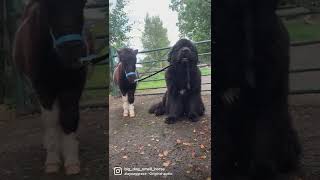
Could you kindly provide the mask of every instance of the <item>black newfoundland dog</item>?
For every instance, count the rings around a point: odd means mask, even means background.
[[[197,50],[194,44],[189,40],[185,39],[181,39],[173,46],[168,56],[168,60],[171,66],[167,69],[165,75],[167,90],[161,102],[155,104],[149,109],[149,113],[153,113],[157,116],[165,114],[169,114],[165,121],[168,125],[176,122],[179,117],[185,116],[189,119],[194,122],[198,120],[199,116],[203,115],[205,110],[204,105],[201,98],[201,72],[197,66],[198,60],[198,55]]]

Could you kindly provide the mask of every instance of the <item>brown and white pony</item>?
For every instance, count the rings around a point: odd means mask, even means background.
[[[119,88],[121,92],[122,96],[123,106],[123,116],[126,117],[129,115],[130,117],[134,117],[135,116],[134,105],[134,95],[136,88],[137,83],[136,82],[138,75],[136,71],[136,64],[137,60],[136,56],[138,52],[138,50],[134,50],[129,48],[123,48],[117,51],[119,62],[114,70],[113,79],[115,83]]]
[[[89,39],[88,33],[83,30],[84,22],[83,11],[86,1],[84,0],[30,0],[25,7],[21,24],[17,30],[13,50],[13,58],[16,65],[21,76],[29,80],[35,90],[42,109],[42,118],[45,127],[44,144],[47,152],[45,166],[45,171],[48,173],[58,172],[61,164],[61,158],[64,162],[64,166],[66,174],[76,174],[80,173],[79,149],[78,145],[77,132],[79,120],[79,102],[86,80],[87,68],[81,64],[79,59],[89,54],[93,53],[93,43]]]

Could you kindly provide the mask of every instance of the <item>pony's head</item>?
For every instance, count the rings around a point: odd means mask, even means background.
[[[126,76],[126,77],[130,83],[134,83],[135,81],[138,77],[136,71],[136,64],[137,60],[136,56],[138,52],[138,50],[134,50],[129,48],[123,48],[119,50],[117,50],[118,57],[120,62],[121,63]]]
[[[86,0],[30,0],[28,5],[26,7],[24,14],[24,18],[28,18],[29,15],[33,17],[29,19],[32,19],[38,27],[37,28],[40,34],[36,35],[36,36],[40,37],[41,34],[41,39],[43,46],[48,46],[45,44],[52,44],[52,48],[56,57],[58,57],[54,59],[59,62],[63,67],[73,69],[82,67],[80,60],[80,57],[87,55],[87,49],[85,39],[83,32],[84,19],[84,15],[83,10],[85,6]]]
[[[58,56],[58,58],[61,62],[63,66],[71,68],[77,68],[81,67],[80,57],[86,56],[86,46],[84,41],[83,32],[83,27],[84,21],[83,10],[85,6],[86,0],[41,0],[46,1],[45,5],[48,13],[48,21],[49,29],[53,42],[54,48]]]

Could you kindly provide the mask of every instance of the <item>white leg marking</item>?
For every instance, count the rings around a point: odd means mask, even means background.
[[[76,133],[71,133],[69,134],[63,134],[62,143],[62,148],[63,146],[62,153],[63,153],[65,170],[67,175],[76,174],[78,174],[80,171],[79,151],[79,144]]]
[[[129,109],[128,105],[128,101],[127,94],[126,96],[122,96],[123,106],[123,116],[126,117],[127,117],[129,112],[128,111]]]
[[[61,130],[58,123],[59,123],[58,118],[59,111],[57,103],[55,102],[51,110],[45,109],[42,106],[42,114],[41,114],[45,129],[44,140],[44,146],[47,152],[46,160],[45,165],[45,169],[46,173],[53,173],[58,171],[59,170],[60,158],[60,134]]]
[[[130,117],[134,117],[135,116],[134,105],[133,104],[129,104],[129,111]]]

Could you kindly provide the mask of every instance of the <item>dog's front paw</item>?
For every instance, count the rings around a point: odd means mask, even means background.
[[[188,119],[192,122],[197,122],[199,119],[197,115],[193,113],[191,113],[188,115]]]
[[[162,108],[157,108],[159,109],[156,109],[154,113],[156,115],[154,116],[159,116],[164,114],[164,112]]]
[[[159,110],[156,110],[158,111],[155,111],[155,116],[160,116],[164,114]]]
[[[176,122],[177,118],[173,117],[168,117],[165,119],[165,123],[170,124],[174,124]]]

